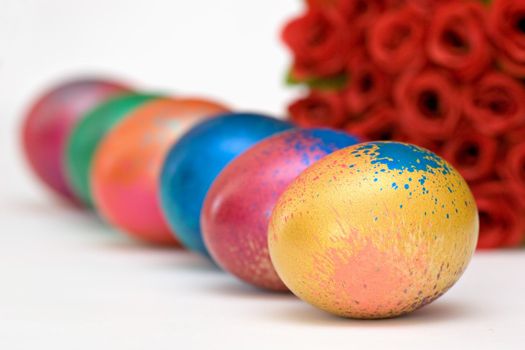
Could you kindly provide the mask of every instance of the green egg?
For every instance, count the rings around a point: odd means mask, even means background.
[[[76,195],[88,206],[93,206],[89,177],[92,161],[97,148],[99,144],[106,134],[117,124],[134,110],[149,101],[162,97],[160,95],[136,93],[130,93],[107,100],[89,111],[81,121],[77,124],[69,137],[65,155],[66,159],[66,171],[69,183]]]

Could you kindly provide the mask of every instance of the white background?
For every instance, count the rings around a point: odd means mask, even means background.
[[[403,318],[380,321],[355,321],[336,318],[314,309],[290,295],[271,294],[252,289],[213,267],[205,260],[185,252],[154,249],[139,245],[100,223],[95,217],[66,207],[55,201],[29,174],[18,149],[21,115],[34,95],[50,84],[70,75],[89,73],[107,74],[124,79],[142,88],[188,95],[202,95],[217,98],[236,108],[282,114],[286,103],[296,92],[284,87],[282,82],[289,56],[279,44],[279,28],[286,19],[301,9],[299,0],[12,0],[0,0],[0,349],[262,349],[277,348],[310,349],[374,349],[378,348],[431,349],[523,349],[525,342],[525,253],[515,251],[477,254],[465,275],[453,289],[434,304]]]

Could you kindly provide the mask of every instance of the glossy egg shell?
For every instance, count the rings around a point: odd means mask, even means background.
[[[296,177],[309,166],[323,157],[339,149],[358,143],[356,138],[346,133],[324,129],[315,129],[301,130],[297,129],[279,133],[260,142],[233,160],[220,174],[213,183],[206,197],[201,215],[201,225],[205,244],[214,260],[224,269],[245,281],[258,287],[276,290],[286,290],[285,286],[277,275],[272,265],[268,251],[267,236],[269,217],[279,196]]]
[[[200,215],[205,196],[214,179],[229,162],[255,144],[267,137],[279,132],[292,128],[290,123],[263,115],[242,113],[231,113],[199,123],[184,135],[171,149],[164,164],[160,184],[160,194],[163,211],[172,229],[180,240],[187,248],[208,255],[202,237],[200,227]]]
[[[429,303],[443,294],[457,281],[467,266],[475,249],[478,233],[478,214],[474,199],[464,179],[446,162],[431,152],[415,146],[394,142],[372,142],[349,147],[335,152],[308,168],[287,189],[280,198],[272,214],[269,229],[269,248],[272,261],[279,275],[289,289],[302,299],[321,309],[337,315],[355,318],[386,318],[405,314]]]
[[[25,118],[23,126],[23,142],[24,152],[34,173],[51,189],[60,196],[76,204],[80,204],[67,180],[65,161],[65,148],[70,134],[75,125],[85,114],[89,110],[113,96],[124,93],[129,92],[130,88],[122,84],[110,81],[94,79],[80,79],[61,84],[50,90],[38,99],[31,107]]]
[[[92,109],[78,122],[72,131],[69,138],[66,149],[66,159],[67,175],[69,182],[77,197],[81,199],[87,206],[92,206],[92,200],[89,176],[95,152],[99,144],[105,135],[120,121],[141,105],[147,102],[160,97],[156,95],[137,93],[128,93],[111,98]]]
[[[212,101],[197,99],[158,99],[144,104],[136,109],[120,123],[104,138],[96,152],[91,173],[91,187],[96,209],[108,222],[134,237],[155,244],[174,244],[176,241],[161,213],[157,195],[158,179],[166,153],[174,142],[193,125],[204,118],[208,118],[226,111],[225,107]]]

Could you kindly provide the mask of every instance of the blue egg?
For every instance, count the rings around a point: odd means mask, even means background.
[[[276,133],[293,128],[290,123],[263,115],[244,113],[230,113],[203,121],[192,128],[173,145],[165,160],[160,179],[160,191],[161,207],[170,227],[182,244],[192,250],[208,255],[201,235],[200,224],[200,215],[205,197],[213,181],[225,166],[233,159],[258,142]]]

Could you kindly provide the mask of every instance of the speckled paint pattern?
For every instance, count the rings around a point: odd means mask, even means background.
[[[306,168],[328,154],[359,142],[356,138],[343,132],[339,132],[326,129],[310,129],[308,130],[290,130],[265,139],[232,161],[215,180],[206,197],[201,216],[201,226],[206,246],[214,260],[223,268],[246,282],[259,287],[274,290],[287,290],[277,275],[272,265],[268,251],[267,238],[268,224],[271,212],[280,195],[291,182]]]
[[[340,316],[356,318],[386,318],[408,313],[435,300],[455,283],[468,265],[476,245],[479,227],[476,204],[467,184],[457,171],[436,155],[416,146],[394,142],[372,142],[349,147],[335,152],[310,167],[291,184],[280,198],[272,214],[269,230],[269,248],[272,261],[279,275],[289,289],[302,299],[324,310]]]

